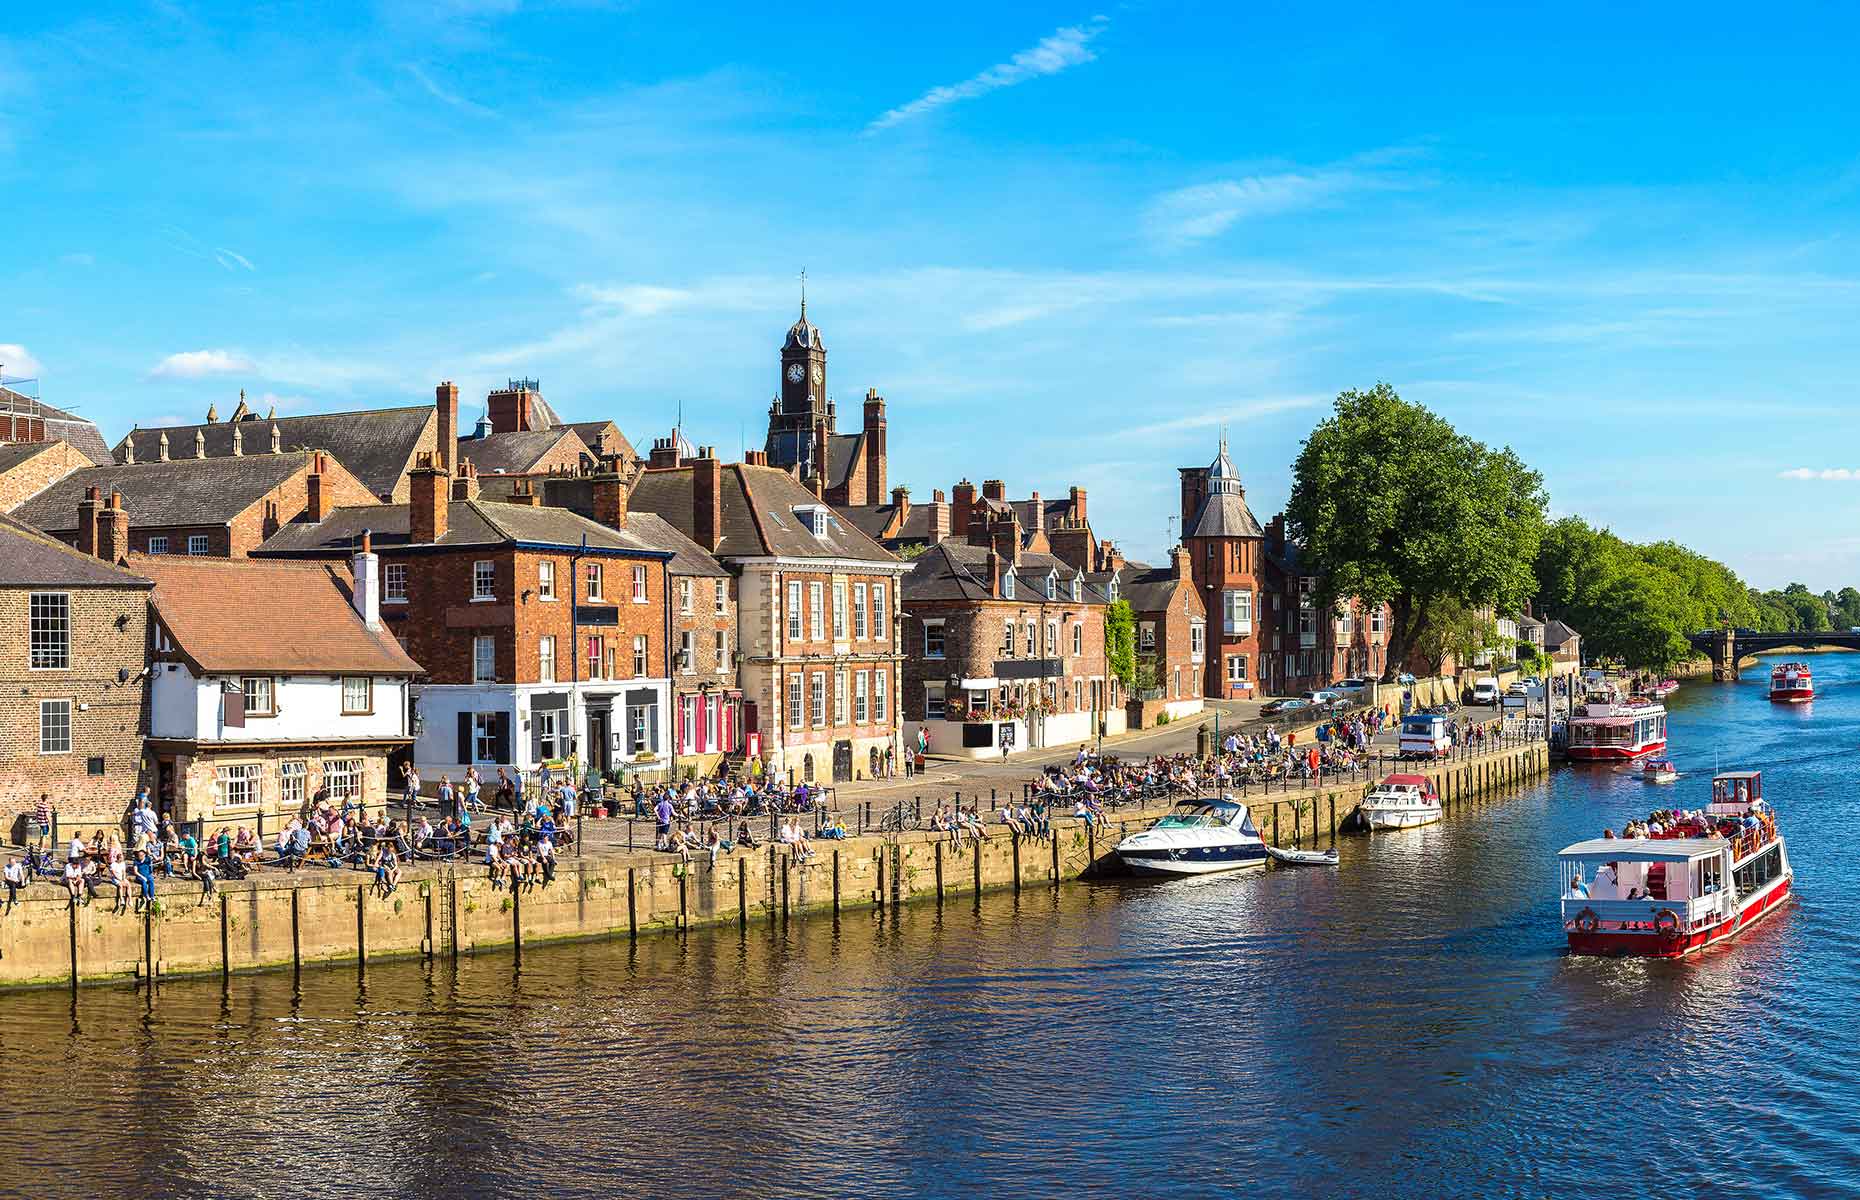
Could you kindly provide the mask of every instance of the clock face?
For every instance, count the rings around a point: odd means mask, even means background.
[[[812,378],[815,385],[818,386],[823,383],[823,370],[817,363],[812,370]]]
[[[792,383],[800,383],[803,379],[805,375],[805,371],[803,367],[800,363],[792,363],[787,369],[787,379]]]

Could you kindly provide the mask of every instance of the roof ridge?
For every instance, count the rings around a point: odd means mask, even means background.
[[[519,540],[511,531],[500,524],[489,514],[484,511],[483,506],[486,502],[478,499],[473,499],[462,502],[467,506],[471,508],[492,530],[505,540],[512,541]]]
[[[405,412],[421,409],[436,409],[436,404],[423,404],[386,406],[368,409],[288,414],[270,417],[258,417],[248,421],[204,421],[172,426],[135,426],[125,438],[137,433],[159,432],[164,430],[206,428],[247,424],[262,425],[320,417],[364,416],[390,412]]]

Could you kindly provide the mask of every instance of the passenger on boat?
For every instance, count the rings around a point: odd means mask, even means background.
[[[1565,898],[1572,899],[1590,899],[1590,892],[1579,871],[1572,880]]]

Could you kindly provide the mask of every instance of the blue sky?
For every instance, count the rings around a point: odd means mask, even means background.
[[[1178,465],[1209,461],[1223,422],[1261,519],[1282,505],[1297,444],[1339,389],[1387,380],[1486,441],[1511,443],[1545,473],[1557,513],[1578,512],[1633,539],[1675,538],[1728,561],[1754,583],[1860,584],[1860,260],[1854,236],[1860,188],[1860,87],[1849,61],[1859,19],[1837,6],[1642,10],[1574,5],[1534,11],[1147,2],[1111,6],[551,4],[490,1],[366,6],[13,5],[0,35],[0,363],[101,422],[107,435],[232,407],[240,388],[285,413],[423,402],[439,378],[456,378],[469,400],[510,375],[533,375],[567,418],[611,417],[644,446],[682,411],[694,441],[758,446],[802,267],[845,413],[873,386],[890,400],[892,477],[921,497],[960,478],[1004,477],[1015,494],[1088,486],[1095,527],[1139,555],[1158,556],[1171,539]]]

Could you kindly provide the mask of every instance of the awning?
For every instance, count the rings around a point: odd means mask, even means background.
[[[997,689],[1000,685],[1000,681],[992,676],[984,678],[963,678],[960,683],[960,689],[967,691],[988,691]]]

